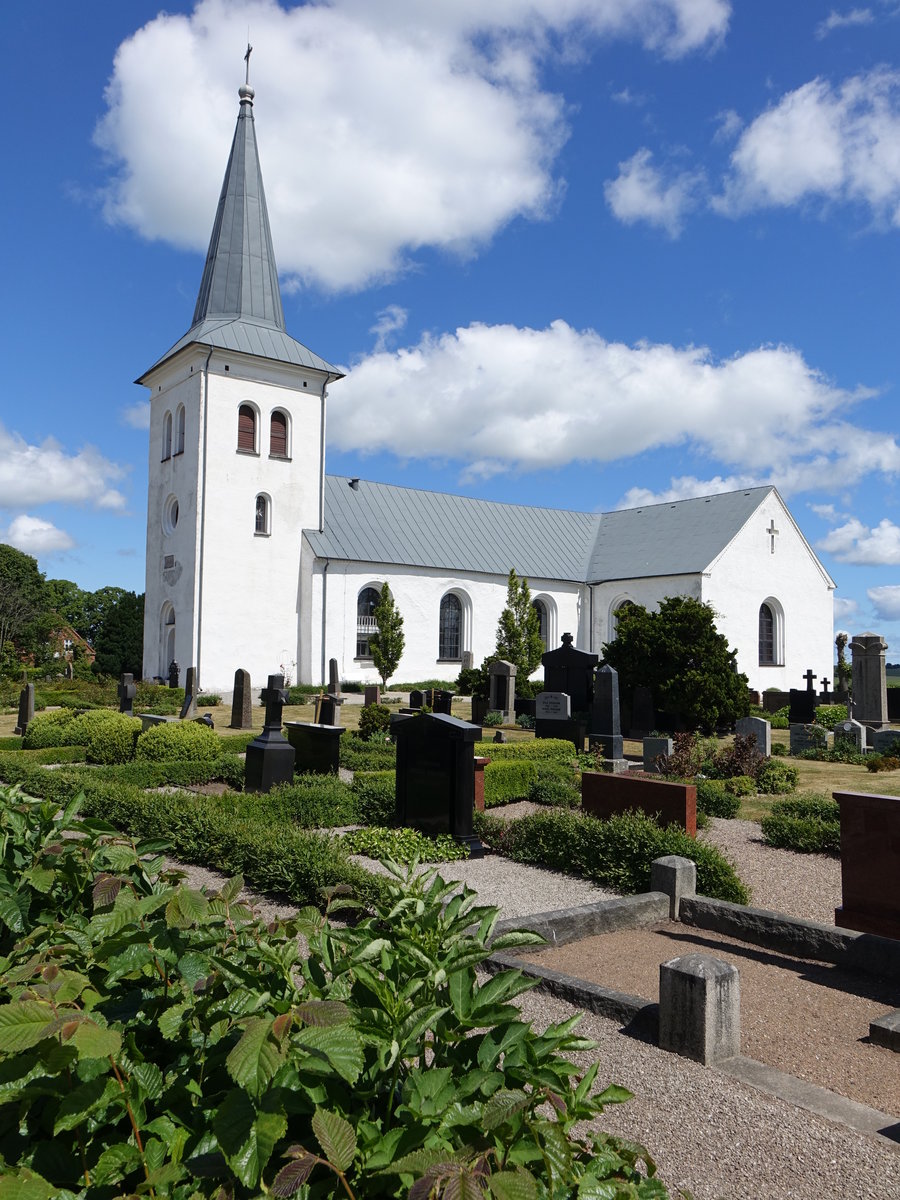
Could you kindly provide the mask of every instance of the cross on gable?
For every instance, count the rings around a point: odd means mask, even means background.
[[[775,526],[774,518],[771,518],[770,526],[766,531],[770,538],[770,553],[774,554],[775,550],[775,538],[780,532]]]

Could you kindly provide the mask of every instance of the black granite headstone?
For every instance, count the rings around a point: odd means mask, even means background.
[[[575,649],[571,633],[563,633],[561,646],[555,650],[546,652],[542,657],[544,669],[544,689],[549,692],[565,692],[571,697],[571,710],[573,714],[588,712],[593,696],[593,672],[599,660],[599,655]]]
[[[136,686],[133,680],[133,674],[127,673],[123,673],[119,684],[117,690],[119,701],[119,712],[129,716],[133,716],[133,704],[136,693]]]
[[[469,846],[471,857],[482,857],[483,848],[473,829],[475,775],[474,744],[481,736],[481,728],[447,715],[421,713],[391,727],[397,742],[396,789],[396,811],[399,824],[416,828],[429,835],[448,833]]]
[[[804,677],[807,683],[807,690],[790,689],[789,724],[812,724],[815,720],[815,710],[819,701],[814,688],[815,676],[809,668]]]
[[[290,782],[293,778],[295,751],[282,735],[282,712],[288,698],[288,690],[284,688],[284,675],[270,675],[266,689],[262,689],[261,696],[266,709],[263,733],[249,743],[246,752],[244,790],[250,792],[267,792],[277,783]]]
[[[196,667],[190,666],[186,670],[185,697],[180,714],[180,720],[193,719],[197,714],[197,707],[196,700],[199,693],[199,672]]]
[[[425,691],[418,689],[414,689],[410,691],[409,700],[409,708],[418,710],[422,708],[425,702]]]
[[[434,689],[432,707],[435,714],[452,715],[451,708],[454,693],[448,690],[442,689]]]
[[[343,727],[301,722],[286,722],[284,726],[288,740],[295,752],[295,767],[298,773],[337,774],[339,769],[340,751],[340,738],[346,732]]]
[[[590,737],[590,744],[599,748],[604,758],[611,759],[622,759],[624,754],[623,741],[621,730],[618,679],[617,671],[609,665],[605,664],[596,671],[594,679],[594,701],[591,709],[592,725]]]
[[[31,722],[34,718],[35,689],[33,683],[25,683],[20,693],[18,712],[18,722],[13,733],[24,737]]]
[[[175,688],[179,687],[180,681],[180,667],[177,661],[173,659],[169,664],[168,673],[168,687]]]

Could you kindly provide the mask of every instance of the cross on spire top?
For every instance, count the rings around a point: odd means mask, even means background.
[[[249,68],[250,56],[253,49],[252,45],[248,42],[247,49],[244,58],[246,65],[245,85],[249,86]]]

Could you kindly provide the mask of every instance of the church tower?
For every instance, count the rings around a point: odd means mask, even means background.
[[[166,677],[172,659],[181,667],[196,666],[204,690],[231,690],[235,668],[247,668],[255,682],[282,668],[297,679],[301,530],[323,528],[326,388],[341,372],[287,335],[255,137],[252,87],[239,88],[240,107],[231,151],[218,204],[191,328],[137,381],[151,390],[143,671],[145,678]]]

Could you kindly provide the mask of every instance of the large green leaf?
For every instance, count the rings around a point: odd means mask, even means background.
[[[269,1189],[271,1194],[278,1197],[289,1197],[295,1194],[306,1181],[319,1160],[317,1156],[299,1146],[291,1146],[285,1157],[290,1156],[290,1161],[278,1172]]]
[[[325,1111],[317,1108],[312,1119],[312,1128],[325,1156],[332,1165],[343,1173],[349,1170],[356,1152],[357,1142],[354,1129],[346,1120],[337,1114]]]
[[[228,1056],[226,1066],[232,1078],[254,1096],[261,1095],[283,1062],[284,1056],[281,1045],[272,1035],[273,1018],[252,1018],[247,1024],[241,1037]]]
[[[28,1170],[23,1170],[14,1174],[4,1172],[0,1177],[0,1200],[55,1200],[59,1195],[59,1189],[49,1183],[42,1177]]]
[[[281,1113],[258,1113],[246,1093],[239,1089],[234,1089],[228,1094],[216,1113],[213,1126],[218,1142],[232,1170],[246,1187],[255,1187],[277,1141],[283,1134],[288,1123]]]
[[[121,1035],[118,1031],[101,1026],[92,1020],[88,1019],[80,1022],[72,1036],[71,1041],[77,1048],[79,1059],[85,1059],[104,1058],[116,1055],[121,1047]]]
[[[325,1057],[337,1073],[350,1084],[355,1083],[363,1067],[364,1062],[361,1042],[355,1030],[347,1026],[328,1028],[307,1027],[296,1035],[295,1044],[317,1051]]]
[[[95,1185],[101,1185],[115,1183],[121,1180],[127,1174],[136,1168],[140,1162],[140,1155],[136,1146],[130,1143],[124,1142],[107,1147],[100,1156],[92,1172],[92,1180]]]
[[[497,1200],[537,1200],[539,1194],[537,1183],[533,1175],[521,1167],[515,1171],[502,1171],[490,1175],[486,1181],[491,1195]]]
[[[63,1097],[58,1109],[53,1129],[54,1137],[63,1131],[72,1129],[79,1125],[92,1113],[105,1110],[109,1105],[120,1098],[122,1094],[117,1082],[105,1076],[99,1076],[78,1086]]]
[[[35,1000],[26,1000],[0,1006],[0,1050],[9,1053],[17,1053],[35,1045],[57,1027],[57,1019],[51,1006],[47,1003]]]
[[[483,1123],[485,1130],[493,1130],[517,1113],[527,1108],[530,1103],[530,1095],[521,1089],[510,1089],[500,1088],[485,1103],[483,1115]]]

